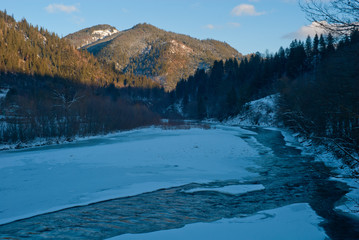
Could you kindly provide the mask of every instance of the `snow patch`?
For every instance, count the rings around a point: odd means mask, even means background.
[[[350,191],[344,196],[344,198],[339,201],[339,205],[334,209],[344,212],[353,216],[359,218],[359,179],[353,177],[353,169],[351,169],[346,165],[342,164],[340,159],[339,159],[331,153],[324,149],[324,147],[319,147],[320,149],[317,147],[314,151],[320,151],[316,157],[316,161],[322,161],[326,165],[335,169],[335,173],[339,175],[335,177],[330,178],[334,181],[338,181],[346,183],[350,187]]]
[[[92,33],[92,35],[97,35],[101,36],[97,38],[99,39],[102,39],[108,36],[110,36],[114,34],[120,32],[116,29],[107,29],[103,30],[94,30]]]
[[[9,89],[4,88],[0,88],[0,99],[3,98],[5,98],[7,94],[9,91]]]
[[[170,53],[175,54],[173,53],[183,52],[189,54],[187,53],[192,53],[193,51],[193,49],[188,47],[185,45],[174,40],[169,41],[171,42],[170,51],[169,49]]]
[[[301,144],[296,137],[299,135],[295,134],[294,134],[289,131],[291,130],[286,130],[274,127],[266,127],[265,129],[274,131],[278,131],[281,132],[282,136],[283,136],[284,140],[286,143],[285,145],[291,147],[293,147],[297,149],[302,151],[302,154],[305,154],[305,147],[302,145]]]

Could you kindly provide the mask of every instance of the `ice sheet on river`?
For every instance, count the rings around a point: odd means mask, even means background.
[[[154,240],[160,240],[169,239],[173,240],[194,239],[200,239],[213,240],[224,239],[228,240],[247,239],[266,240],[270,239],[283,240],[291,239],[292,240],[301,240],[305,239],[316,240],[328,239],[323,229],[317,225],[323,220],[311,209],[308,203],[298,203],[275,209],[260,212],[252,216],[241,218],[223,219],[219,221],[211,223],[198,223],[187,225],[179,229],[166,230],[142,234],[127,234],[112,238],[110,240],[135,240],[139,239]]]
[[[215,188],[195,188],[188,190],[184,191],[187,193],[191,193],[207,191],[212,191],[219,192],[227,194],[232,194],[234,195],[246,193],[248,192],[262,190],[266,188],[261,184],[253,184],[251,185],[231,185],[223,187]]]
[[[248,172],[246,168],[255,166],[251,159],[258,157],[258,152],[238,136],[254,134],[249,131],[234,127],[225,127],[207,130],[198,129],[182,130],[163,130],[156,128],[150,128],[121,133],[107,137],[100,137],[75,143],[24,150],[0,152],[0,224],[42,213],[53,211],[72,206],[82,205],[108,199],[138,194],[167,187],[176,186],[193,182],[204,183],[212,181],[233,179],[242,180],[256,174]]]

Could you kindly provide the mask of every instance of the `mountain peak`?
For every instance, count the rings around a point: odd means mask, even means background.
[[[140,29],[138,28],[147,29],[145,28],[150,29],[152,28],[153,29],[158,29],[158,28],[148,23],[138,23],[140,24],[136,24],[135,27],[134,25],[132,29]]]
[[[80,48],[93,43],[100,40],[113,35],[120,32],[116,29],[116,28],[110,25],[106,24],[100,24],[87,28],[83,29],[77,32],[65,36],[65,39],[68,39],[76,48]]]

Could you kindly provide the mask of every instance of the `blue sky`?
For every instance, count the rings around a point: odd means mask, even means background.
[[[242,53],[246,54],[258,51],[264,53],[268,48],[269,52],[276,52],[280,46],[287,47],[294,38],[303,38],[309,33],[316,31],[311,27],[304,27],[312,24],[307,21],[296,0],[154,0],[150,1],[140,0],[58,0],[51,1],[45,0],[0,0],[0,8],[5,9],[18,20],[24,17],[31,23],[45,28],[61,37],[84,28],[99,24],[109,24],[121,30],[130,28],[138,23],[146,22],[166,30],[189,35],[201,39],[210,38],[226,42]]]

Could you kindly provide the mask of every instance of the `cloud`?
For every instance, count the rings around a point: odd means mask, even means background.
[[[215,28],[215,26],[211,24],[208,24],[204,26],[204,28],[211,29],[211,30]]]
[[[312,24],[306,26],[302,26],[301,28],[294,32],[285,35],[281,38],[290,39],[303,39],[307,37],[309,34],[312,38],[316,34],[321,35],[319,34],[324,34],[326,31],[322,28],[321,28],[319,24],[315,22],[310,23]]]
[[[71,5],[55,4],[51,4],[46,7],[45,6],[45,10],[49,13],[64,12],[68,14],[70,13],[79,11],[77,7],[75,5]]]
[[[255,5],[247,4],[240,4],[232,9],[231,14],[233,16],[246,16],[244,15],[253,16],[257,16],[265,14],[265,12],[257,12],[254,6]]]
[[[237,22],[231,22],[227,23],[227,24],[232,27],[237,28],[241,26],[241,24]]]

